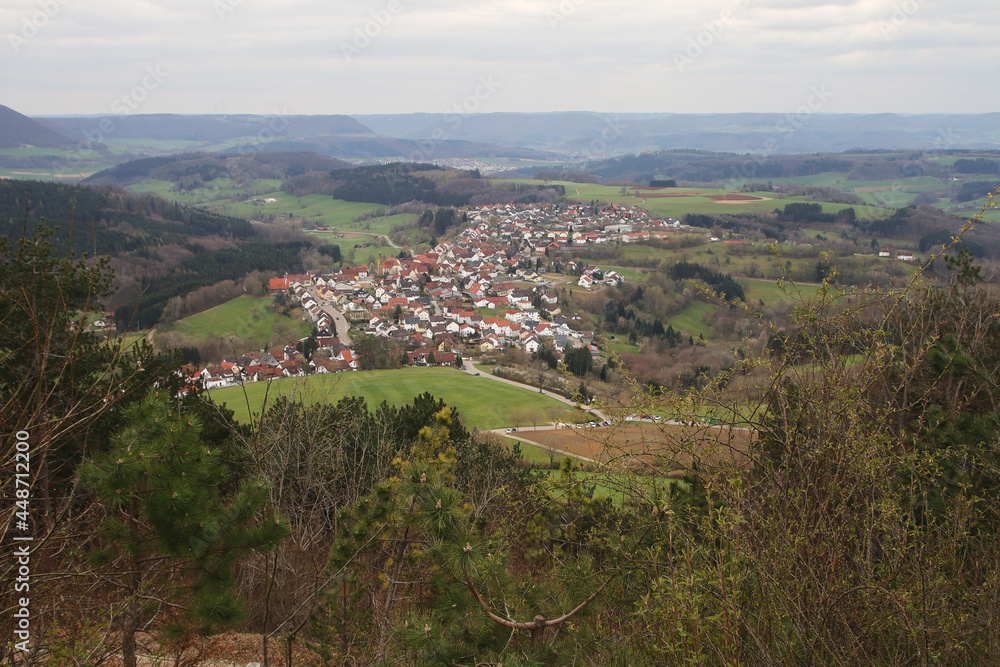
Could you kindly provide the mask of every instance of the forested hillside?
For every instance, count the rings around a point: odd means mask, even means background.
[[[157,197],[133,195],[109,188],[93,188],[45,182],[0,180],[0,233],[7,238],[18,238],[25,229],[25,220],[29,233],[43,217],[51,228],[59,228],[52,240],[57,249],[67,249],[71,243],[74,251],[110,255],[168,243],[181,243],[193,238],[213,236],[230,239],[246,239],[255,236],[253,226],[245,220],[222,216],[197,209],[179,206]]]
[[[309,174],[288,180],[282,187],[285,192],[294,196],[313,194],[327,194],[341,200],[371,202],[386,205],[395,205],[416,201],[442,206],[460,206],[502,202],[533,202],[550,200],[565,193],[564,187],[560,185],[494,183],[476,171],[459,171],[428,164],[406,163],[393,163],[385,165],[366,166],[331,171],[327,174]]]
[[[166,300],[224,280],[237,280],[254,270],[278,273],[301,268],[300,254],[315,244],[297,233],[279,230],[193,208],[179,206],[158,197],[133,195],[107,187],[97,188],[50,183],[0,180],[0,234],[12,240],[33,234],[42,219],[55,230],[50,240],[56,252],[64,255],[67,250],[109,258],[115,270],[115,291],[104,299],[103,304],[114,311],[119,322],[132,328],[147,328],[159,322]]]
[[[200,187],[219,178],[228,178],[240,182],[251,182],[257,179],[271,179],[284,180],[311,172],[350,168],[350,163],[309,152],[256,152],[251,154],[229,153],[206,154],[194,153],[141,159],[124,163],[90,176],[82,182],[86,184],[124,186],[146,179],[154,179],[176,182],[179,190],[185,191]]]

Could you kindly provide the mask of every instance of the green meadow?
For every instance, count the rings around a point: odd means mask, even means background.
[[[311,321],[305,321],[300,317],[289,317],[267,309],[273,300],[269,297],[259,297],[244,295],[208,310],[187,317],[170,326],[165,330],[179,332],[191,341],[196,342],[232,336],[245,341],[271,341],[276,330],[280,328],[290,329],[290,335],[298,339],[308,335],[313,326]]]
[[[567,199],[583,202],[601,200],[618,205],[638,205],[657,216],[681,218],[686,214],[718,214],[749,212],[766,213],[790,203],[811,201],[802,197],[781,195],[770,192],[745,193],[765,199],[738,203],[724,203],[711,200],[708,195],[729,195],[733,190],[713,188],[691,188],[687,187],[653,191],[648,188],[627,188],[626,193],[622,195],[622,187],[596,184],[553,181],[550,183],[565,186]],[[863,218],[884,218],[890,212],[877,206],[854,206],[857,216]],[[837,212],[850,206],[847,204],[822,203],[824,212]],[[512,179],[511,182],[541,185],[546,182],[530,179]],[[680,194],[692,193],[688,196],[667,197],[658,196],[666,193]],[[827,175],[830,183],[834,182],[833,175]]]
[[[372,409],[384,400],[391,405],[403,405],[426,391],[457,409],[467,428],[492,429],[531,422],[532,417],[540,424],[569,418],[574,409],[548,396],[483,377],[475,377],[453,368],[403,368],[405,369],[315,375],[303,378],[292,378],[213,390],[210,395],[214,402],[226,405],[235,412],[237,420],[247,422],[252,414],[259,414],[266,400],[272,401],[279,396],[297,397],[308,403],[324,403],[335,402],[345,396],[363,396]]]
[[[710,338],[711,330],[710,317],[720,306],[713,304],[701,302],[697,302],[687,307],[679,314],[669,319],[668,324],[678,331],[696,338],[701,335],[706,339]]]

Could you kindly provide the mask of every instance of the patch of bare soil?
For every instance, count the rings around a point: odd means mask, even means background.
[[[523,438],[554,449],[604,462],[618,461],[655,462],[661,465],[672,460],[679,467],[687,466],[693,455],[706,460],[736,456],[745,453],[747,445],[754,435],[746,429],[704,425],[684,426],[670,424],[630,423],[620,427],[590,428],[572,428],[518,434]]]
[[[760,201],[768,201],[772,198],[749,195],[731,194],[727,194],[725,195],[710,195],[707,197],[717,203],[728,204],[736,204]]]

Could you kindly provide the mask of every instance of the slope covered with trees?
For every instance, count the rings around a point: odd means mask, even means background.
[[[158,197],[133,195],[107,187],[94,188],[53,183],[0,180],[0,234],[11,239],[30,236],[43,218],[54,231],[49,240],[57,253],[72,252],[110,258],[115,271],[115,290],[104,297],[102,305],[115,310],[119,323],[141,329],[156,325],[167,301],[174,296],[184,296],[196,289],[225,280],[237,280],[256,270],[274,273],[299,270],[301,253],[315,246],[313,242],[297,234],[270,229],[250,222],[172,203]]]
[[[310,172],[327,171],[351,167],[349,163],[315,153],[303,152],[255,152],[251,154],[231,153],[190,153],[133,160],[94,174],[81,182],[91,185],[112,185],[122,187],[148,178],[176,182],[180,190],[190,190],[220,178],[232,179],[238,182],[251,182],[257,179],[269,179],[284,180]]]
[[[406,163],[394,163],[386,165],[365,166],[332,171],[328,174],[308,174],[285,182],[281,188],[293,197],[314,194],[326,194],[341,200],[371,202],[392,206],[414,201],[443,206],[460,206],[502,202],[533,202],[550,200],[565,193],[564,186],[505,183],[493,183],[477,171],[459,171],[428,164]]]

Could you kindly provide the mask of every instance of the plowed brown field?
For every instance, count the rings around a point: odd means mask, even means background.
[[[743,454],[753,435],[749,430],[718,426],[680,426],[667,424],[630,423],[621,427],[561,429],[557,430],[519,433],[520,437],[554,449],[604,462],[627,460],[650,463],[656,461],[659,468],[672,461],[680,468],[690,463],[692,452],[707,462],[723,457],[731,458]]]

